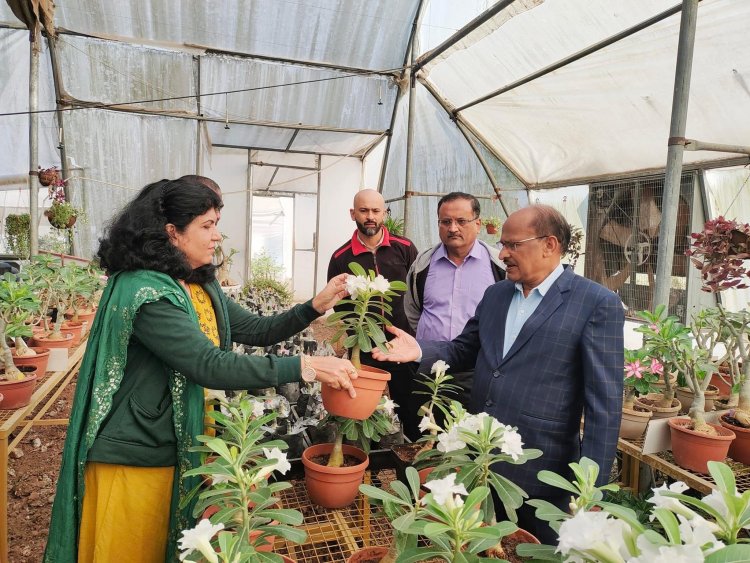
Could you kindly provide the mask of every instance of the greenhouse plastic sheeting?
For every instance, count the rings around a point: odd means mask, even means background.
[[[28,111],[29,35],[27,31],[21,30],[0,29],[0,113],[23,112]],[[27,185],[26,176],[29,170],[29,115],[0,116],[0,176],[23,176],[22,187]],[[59,154],[56,149],[58,136],[53,113],[38,114],[39,126],[39,164],[46,168],[59,163]],[[54,108],[54,91],[52,87],[51,71],[46,43],[43,41],[39,67],[39,108]]]
[[[678,13],[654,25],[536,80],[460,112],[528,185],[588,179],[599,176],[665,167],[680,18]],[[427,80],[456,107],[475,100],[674,6],[676,0],[631,0],[622,3],[609,0],[547,0],[540,5],[498,24],[505,17],[503,12],[426,67]],[[750,43],[746,39],[750,16],[750,3],[745,0],[703,0],[699,5],[686,136],[705,141],[730,144],[747,144],[747,94],[750,81]],[[685,152],[686,163],[727,158],[727,153]]]
[[[69,30],[102,37],[116,37],[136,43],[140,42],[182,47],[190,45],[234,52],[291,59],[328,62],[345,66],[372,69],[387,69],[401,66],[418,4],[418,0],[330,0],[314,3],[279,0],[242,0],[220,1],[190,0],[145,0],[138,2],[58,2],[55,15],[56,25]]]
[[[98,246],[97,240],[101,235],[104,224],[145,185],[165,177],[172,178],[193,173],[196,141],[195,122],[165,117],[143,116],[100,110],[83,110],[70,113],[66,118],[66,143],[67,155],[84,168],[74,171],[68,185],[73,204],[84,209],[88,216],[88,221],[75,229],[77,247],[82,256],[91,256]]]

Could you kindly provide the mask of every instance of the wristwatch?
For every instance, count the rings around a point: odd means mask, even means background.
[[[316,370],[312,367],[311,362],[311,356],[302,353],[301,358],[301,376],[303,381],[310,383],[316,381]]]

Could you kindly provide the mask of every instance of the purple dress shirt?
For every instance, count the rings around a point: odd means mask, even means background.
[[[461,333],[467,321],[474,315],[477,306],[487,288],[495,283],[489,253],[482,245],[476,242],[461,265],[457,266],[449,260],[443,244],[432,255],[428,274],[425,283],[422,313],[417,328],[416,339],[450,341]]]

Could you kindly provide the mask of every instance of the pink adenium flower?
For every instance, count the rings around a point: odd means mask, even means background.
[[[658,360],[654,358],[652,358],[650,367],[650,371],[654,374],[659,375],[663,375],[663,364]]]
[[[625,377],[633,377],[637,379],[641,379],[646,368],[647,367],[641,364],[640,360],[635,360],[635,361],[625,364]]]

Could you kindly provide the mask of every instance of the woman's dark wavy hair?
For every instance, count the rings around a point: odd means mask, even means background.
[[[174,224],[178,232],[182,232],[193,219],[212,209],[220,210],[222,206],[221,197],[198,181],[180,178],[176,180],[163,180],[147,185],[110,223],[100,244],[97,254],[102,267],[110,274],[120,271],[129,271],[145,269],[164,273],[176,279],[199,283],[207,283],[215,278],[216,266],[209,264],[196,269],[191,268],[184,253],[171,242],[166,230],[167,223]]]

